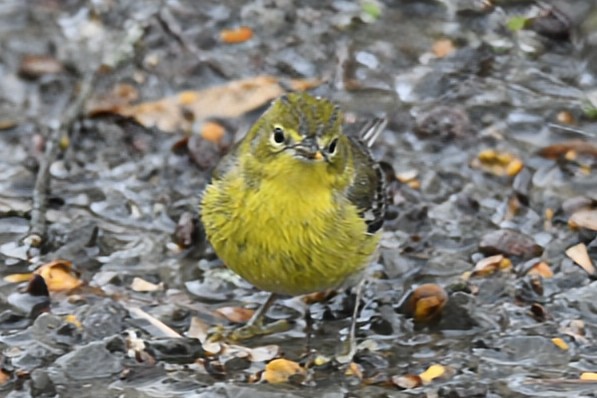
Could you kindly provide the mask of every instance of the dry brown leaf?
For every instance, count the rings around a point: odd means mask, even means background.
[[[215,122],[207,122],[203,124],[201,131],[201,136],[205,139],[212,142],[217,143],[221,141],[224,136],[226,132],[225,128],[222,125]]]
[[[19,68],[19,74],[29,78],[37,78],[47,74],[56,74],[63,71],[63,67],[62,63],[52,56],[44,55],[25,55],[21,61],[21,64]]]
[[[262,375],[262,380],[266,381],[271,384],[278,384],[288,382],[290,378],[295,375],[305,375],[306,373],[304,369],[298,363],[285,359],[281,358],[279,359],[275,359],[267,364]]]
[[[24,273],[22,274],[11,274],[4,277],[3,280],[9,283],[20,283],[29,281],[31,279],[32,273]]]
[[[223,85],[211,87],[198,91],[185,91],[178,94],[155,101],[146,102],[135,105],[118,106],[108,111],[124,116],[131,117],[147,128],[156,127],[166,132],[191,131],[192,124],[196,121],[204,120],[211,117],[232,118],[240,116],[263,105],[286,92],[285,87],[294,87],[299,89],[310,88],[319,85],[321,81],[312,79],[284,82],[273,76],[264,75],[231,82]]]
[[[556,345],[559,349],[564,350],[568,350],[569,348],[568,344],[562,339],[560,338],[552,338],[551,340],[554,345]]]
[[[412,389],[421,386],[423,382],[420,376],[416,375],[406,375],[402,376],[392,376],[392,383],[398,387],[404,389]]]
[[[163,285],[160,283],[159,285],[150,282],[138,277],[135,277],[132,282],[131,284],[131,288],[133,291],[140,292],[153,292],[158,291],[163,289]]]
[[[439,58],[443,58],[451,54],[455,51],[455,47],[453,43],[450,39],[444,39],[440,39],[435,42],[432,47],[432,51],[435,56]]]
[[[551,159],[555,159],[565,157],[567,158],[571,156],[574,157],[578,154],[583,155],[587,155],[597,157],[597,145],[593,144],[588,141],[577,139],[575,140],[571,140],[548,146],[540,150],[538,154],[543,157]]]
[[[541,261],[531,267],[527,273],[527,274],[532,275],[538,275],[544,278],[550,278],[554,276],[553,272],[550,267],[546,262],[542,261]]]
[[[568,124],[574,124],[575,122],[574,116],[573,116],[571,112],[567,111],[561,111],[557,114],[556,118],[559,123]]]
[[[0,369],[0,385],[3,385],[7,383],[11,378],[10,373],[3,369]]]
[[[346,377],[347,376],[354,376],[360,380],[364,379],[363,378],[363,372],[362,367],[358,364],[354,362],[350,362],[345,372]]]
[[[308,294],[302,296],[302,300],[307,304],[310,304],[322,302],[326,301],[332,297],[336,294],[336,291],[332,289],[330,289],[320,292],[316,292]]]
[[[589,275],[594,276],[596,271],[594,266],[589,256],[587,248],[584,243],[580,243],[567,249],[565,253],[570,258],[585,270]]]
[[[573,213],[569,218],[568,223],[571,228],[584,228],[592,230],[597,232],[597,209],[582,209]]]
[[[107,94],[92,98],[87,102],[86,111],[89,116],[97,116],[112,113],[119,113],[133,102],[137,100],[139,96],[137,89],[133,86],[129,84],[124,83],[122,84],[118,84]]]
[[[412,316],[416,322],[427,322],[437,318],[440,314],[448,299],[447,293],[445,291],[440,285],[428,283],[418,286],[411,294],[405,304],[405,312],[408,316]]]
[[[59,292],[72,290],[80,286],[82,282],[72,267],[72,262],[65,260],[57,260],[44,264],[33,273],[39,275],[44,279],[44,280],[50,292]]]
[[[511,260],[500,254],[485,258],[477,262],[472,272],[472,276],[487,276],[492,274],[500,270],[505,270],[511,268],[512,264]]]
[[[512,177],[518,174],[524,166],[524,163],[520,159],[509,153],[499,152],[492,149],[488,149],[480,152],[477,157],[471,162],[471,166],[492,174],[498,176],[508,176]]]
[[[191,338],[197,338],[200,342],[204,343],[206,340],[208,334],[209,326],[199,318],[194,315],[191,319],[189,328],[186,335]]]
[[[435,379],[440,377],[444,375],[446,372],[446,370],[444,366],[438,364],[434,364],[429,367],[429,368],[419,375],[423,383],[424,384],[428,384]]]
[[[248,309],[241,307],[237,307],[230,306],[226,307],[222,307],[217,309],[215,313],[222,316],[231,322],[238,323],[245,323],[250,320],[254,313],[254,310]]]
[[[294,79],[290,81],[288,85],[292,91],[306,91],[317,87],[321,85],[322,80],[315,78],[307,79]]]
[[[249,40],[253,37],[253,32],[251,28],[244,26],[234,29],[225,29],[220,32],[220,40],[225,43],[232,44],[241,43]]]

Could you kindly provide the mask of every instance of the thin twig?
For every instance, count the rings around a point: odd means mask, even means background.
[[[140,308],[132,305],[125,305],[128,311],[132,318],[137,319],[141,319],[146,321],[156,329],[151,333],[153,331],[146,330],[156,337],[182,338],[181,335],[158,319],[149,314]]]
[[[79,91],[74,100],[64,113],[60,123],[52,128],[48,137],[43,158],[41,160],[33,192],[33,202],[31,212],[30,229],[28,234],[23,241],[30,246],[37,247],[41,245],[45,237],[47,228],[46,221],[46,214],[47,200],[51,178],[49,171],[51,165],[55,160],[58,155],[60,147],[60,139],[72,129],[73,125],[80,115],[83,107],[92,92],[93,84],[96,78],[96,73],[88,73],[80,84]]]

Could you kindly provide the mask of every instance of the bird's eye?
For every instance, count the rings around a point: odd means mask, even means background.
[[[285,138],[284,131],[281,127],[275,127],[273,131],[273,137],[272,135],[273,141],[277,144],[281,144],[285,142]]]
[[[338,140],[339,139],[335,138],[330,143],[328,147],[328,153],[330,154],[334,154],[336,150],[337,146],[337,142]]]

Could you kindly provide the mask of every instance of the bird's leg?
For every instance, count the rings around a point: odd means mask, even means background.
[[[355,305],[354,305],[350,328],[348,338],[343,342],[340,353],[336,355],[337,361],[343,364],[346,364],[351,362],[357,350],[356,337],[356,325],[359,312],[359,305],[362,298],[362,294],[364,282],[364,280],[360,281],[355,288],[356,292]]]
[[[270,294],[264,303],[256,310],[251,318],[247,323],[246,326],[263,326],[263,320],[268,310],[273,304],[277,299],[278,297],[276,293],[270,293]]]
[[[246,340],[254,337],[279,333],[286,331],[290,328],[290,323],[286,320],[280,320],[264,326],[264,318],[268,310],[277,299],[278,295],[272,292],[267,299],[255,312],[249,321],[243,326],[232,331],[228,336],[231,340],[238,341]]]

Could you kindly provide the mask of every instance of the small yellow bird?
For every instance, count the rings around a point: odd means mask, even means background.
[[[258,288],[273,293],[249,323],[258,323],[278,295],[300,295],[353,285],[360,281],[367,265],[373,260],[378,248],[385,211],[385,192],[381,169],[371,156],[368,148],[385,127],[385,120],[378,119],[358,137],[350,137],[342,132],[343,115],[339,107],[326,99],[303,93],[291,93],[276,99],[248,132],[219,163],[201,200],[201,217],[208,239],[218,255],[229,268]]]

